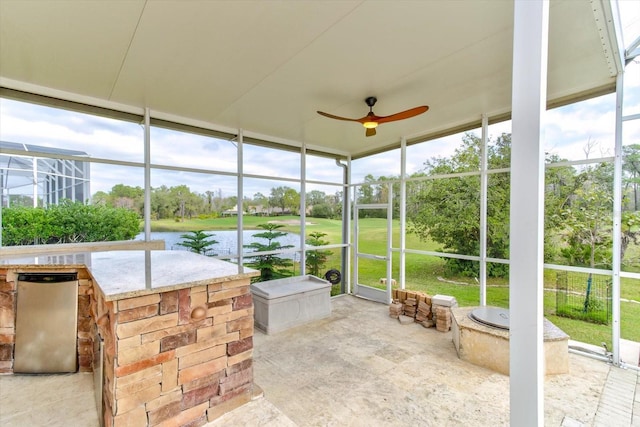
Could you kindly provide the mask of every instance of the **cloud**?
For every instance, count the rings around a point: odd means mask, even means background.
[[[30,144],[47,147],[53,147],[86,152],[90,157],[137,162],[143,162],[143,130],[139,125],[125,122],[36,105],[30,105],[10,100],[0,99],[0,118],[2,125],[0,129],[0,139],[4,141]],[[14,104],[23,104],[18,107]]]
[[[237,150],[235,144],[229,141],[221,140],[215,138],[171,130],[162,128],[152,127],[151,132],[151,163],[163,165],[229,172],[237,172]]]
[[[11,142],[18,142],[83,151],[96,158],[143,163],[144,134],[139,124],[125,122],[0,98],[0,139]],[[589,154],[590,158],[613,155],[615,124],[615,94],[611,94],[548,111],[545,115],[544,142],[545,151],[570,160],[585,159],[584,148],[589,141],[597,143]],[[237,143],[230,141],[154,127],[151,133],[151,164],[235,173],[237,169]],[[273,178],[245,178],[243,185],[245,198],[260,192],[268,196],[272,187],[285,186],[300,190],[299,183],[279,180],[278,177],[299,179],[301,165],[299,153],[246,144],[243,149],[244,173]],[[225,196],[234,196],[237,190],[237,179],[233,176],[152,169],[151,182],[152,187],[186,185],[194,192],[219,191]],[[110,191],[113,185],[122,184],[144,187],[143,168],[91,163],[91,192]],[[425,161],[435,157],[450,157],[461,143],[463,134],[458,134],[407,147],[407,174],[423,171]],[[366,175],[381,176],[400,176],[400,150],[396,149],[352,162],[352,183],[363,182]],[[333,159],[309,155],[306,160],[307,179],[332,182],[338,185],[307,184],[307,191],[318,190],[330,195],[341,190],[343,169]],[[640,111],[640,90],[633,89],[625,93],[625,114]],[[640,126],[626,121],[624,129],[626,143],[640,143]],[[489,126],[490,140],[494,139],[502,133],[511,131],[511,122],[504,122]],[[636,84],[635,88],[640,88],[640,78],[632,73],[628,84]],[[632,64],[636,71],[640,64]]]

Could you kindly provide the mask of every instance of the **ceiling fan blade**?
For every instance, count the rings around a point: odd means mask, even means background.
[[[359,119],[355,119],[342,117],[323,112],[319,111],[317,111],[317,113],[323,116],[334,119],[338,120],[349,121],[359,122],[364,119],[363,118]]]
[[[376,135],[376,129],[374,128],[367,128],[365,133],[366,137],[372,136]]]
[[[383,123],[395,121],[410,118],[423,113],[427,111],[430,108],[427,106],[420,106],[408,110],[393,114],[388,116],[378,117],[376,121],[379,123]]]

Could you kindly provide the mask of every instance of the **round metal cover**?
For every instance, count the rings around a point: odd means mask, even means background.
[[[484,325],[498,328],[506,330],[509,330],[509,310],[501,308],[484,306],[473,309],[468,316],[473,320]]]

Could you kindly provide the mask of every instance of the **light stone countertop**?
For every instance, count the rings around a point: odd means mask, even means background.
[[[91,263],[88,269],[104,293],[106,300],[114,300],[138,296],[207,284],[216,281],[226,281],[249,277],[258,276],[258,271],[231,263],[186,251],[113,251],[111,252],[91,253]]]
[[[5,267],[18,267],[21,271],[30,270],[46,270],[47,265],[58,267],[86,267],[103,293],[107,301],[134,297],[208,284],[213,282],[228,281],[260,275],[258,271],[231,263],[186,251],[146,250],[93,252],[84,256],[84,264],[78,262],[76,257],[71,263],[65,262],[65,257],[50,257],[50,262],[43,262],[39,258],[37,263],[24,258],[7,263]]]

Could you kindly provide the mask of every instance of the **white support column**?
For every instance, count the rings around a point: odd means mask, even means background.
[[[243,171],[243,129],[238,129],[237,146],[237,200],[238,209],[241,209],[243,205],[243,178],[244,180]],[[237,242],[238,264],[238,268],[239,272],[242,272],[244,262],[243,259],[243,249],[244,245],[243,238],[243,216],[242,214],[243,210],[239,210],[237,217]]]
[[[486,306],[486,291],[487,269],[486,261],[487,255],[487,210],[488,188],[488,177],[487,170],[488,166],[487,153],[488,129],[488,116],[482,113],[482,129],[480,153],[480,215],[480,260],[479,273],[480,295],[480,306]]]
[[[150,232],[151,234],[151,188],[150,165],[150,109],[145,107],[144,122],[144,210],[143,214],[144,218],[144,225],[145,241],[150,241],[151,239]]]
[[[619,73],[617,77],[616,88],[615,144],[614,170],[613,183],[613,200],[612,267],[613,274],[612,279],[612,347],[613,365],[620,366],[620,343],[621,333],[620,326],[621,316],[620,309],[621,287],[620,273],[621,269],[621,249],[622,181],[622,168],[623,164],[622,155],[622,149],[623,93],[624,82],[623,73]]]
[[[144,145],[143,149],[144,153],[144,206],[143,215],[144,225],[145,241],[151,241],[151,173],[150,169],[151,161],[151,146],[150,108],[145,108],[143,122],[144,132]],[[151,254],[150,250],[145,250],[145,286],[148,290],[152,288]]]
[[[305,243],[306,237],[306,146],[303,144],[301,148],[301,170],[300,207],[300,246],[301,250],[300,255],[300,275],[306,275],[306,247]]]
[[[544,236],[544,152],[541,140],[542,120],[546,102],[549,2],[545,1],[514,1],[514,28],[512,90],[512,144],[511,167],[510,225],[510,424],[515,427],[540,426],[544,425],[544,364],[543,341],[543,258]]]
[[[389,304],[392,302],[392,242],[393,235],[392,231],[393,211],[393,183],[387,183],[388,187],[387,216],[387,246],[386,255],[387,259],[386,266],[386,303]]]
[[[350,293],[350,258],[350,234],[351,232],[349,218],[350,220],[349,189],[348,185],[350,178],[350,163],[344,165],[339,159],[335,159],[336,165],[343,169],[342,196],[342,214],[341,241],[344,246],[341,250],[341,293]]]
[[[399,268],[399,285],[400,289],[405,289],[406,271],[406,222],[406,180],[407,176],[406,171],[406,138],[402,136],[401,143],[401,157],[400,190],[400,216],[399,220],[400,224],[400,245]]]
[[[348,156],[347,161],[347,178],[344,189],[343,196],[346,200],[343,205],[344,212],[343,213],[343,221],[347,222],[346,226],[343,226],[343,230],[349,230],[346,237],[347,249],[347,255],[346,259],[348,264],[345,268],[345,270],[342,274],[342,280],[346,281],[345,293],[350,294],[352,291],[352,282],[355,273],[352,270],[352,262],[353,249],[351,228],[352,216],[352,206],[351,199],[352,201],[351,176],[352,167],[351,160],[351,156]]]

